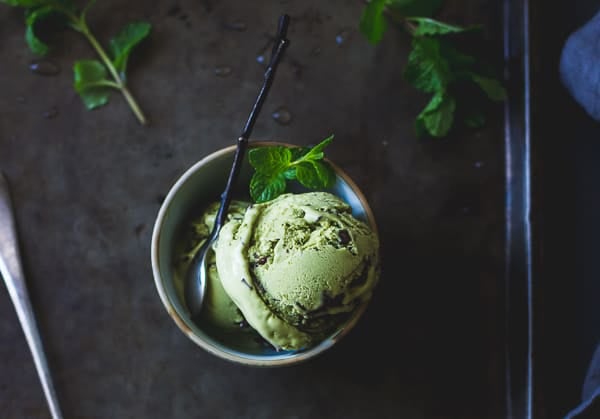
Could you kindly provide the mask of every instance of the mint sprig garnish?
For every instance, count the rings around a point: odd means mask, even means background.
[[[2,2],[15,7],[22,7],[26,9],[26,17],[25,22],[26,28],[25,39],[32,52],[38,55],[44,55],[48,53],[50,47],[36,34],[36,27],[43,20],[51,18],[57,18],[65,23],[70,28],[82,34],[88,41],[99,57],[99,60],[82,60],[76,61],[73,67],[74,73],[74,87],[88,110],[107,104],[112,89],[121,92],[140,123],[145,124],[146,119],[141,109],[129,90],[126,83],[126,73],[128,59],[134,47],[149,35],[152,26],[146,22],[136,22],[127,24],[110,42],[110,55],[104,49],[90,29],[87,23],[87,13],[96,0],[90,0],[84,8],[79,11],[71,0],[0,0]]]
[[[404,72],[404,77],[414,87],[432,96],[430,101],[416,118],[415,126],[418,136],[428,135],[435,137],[445,137],[454,125],[458,115],[468,127],[477,127],[482,126],[485,120],[482,110],[484,100],[499,101],[505,100],[506,92],[500,81],[493,77],[477,57],[461,51],[461,41],[459,37],[472,32],[477,32],[481,27],[476,25],[463,27],[439,21],[430,17],[441,7],[442,0],[371,0],[366,6],[361,17],[360,28],[365,37],[373,44],[380,42],[387,28],[387,20],[392,20],[401,24],[411,37],[412,48]]]
[[[270,201],[285,192],[288,180],[296,180],[304,186],[310,189],[323,189],[331,187],[335,183],[336,177],[334,170],[328,162],[324,160],[324,149],[333,139],[335,135],[331,135],[312,148],[302,147],[270,146],[253,148],[249,150],[248,156],[250,164],[255,170],[250,182],[250,194],[255,203]]]

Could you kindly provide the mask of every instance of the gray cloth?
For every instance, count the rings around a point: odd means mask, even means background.
[[[594,120],[600,121],[600,11],[594,17],[583,26],[569,36],[563,48],[560,59],[560,74],[562,82],[572,96]],[[581,403],[566,415],[564,419],[600,419],[600,344],[592,359],[583,385]]]
[[[563,83],[573,97],[586,111],[593,118],[600,121],[600,11],[592,19],[579,29],[569,36],[562,51],[560,62],[560,74]]]
[[[582,398],[582,403],[566,415],[565,419],[596,419],[600,418],[600,347],[599,345],[592,359],[583,387]]]

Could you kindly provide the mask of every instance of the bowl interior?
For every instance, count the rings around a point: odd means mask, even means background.
[[[249,333],[222,333],[218,329],[200,328],[192,322],[184,303],[181,299],[174,280],[175,244],[180,238],[186,225],[191,218],[200,214],[208,204],[218,200],[226,183],[236,147],[229,147],[211,154],[194,165],[181,176],[170,190],[161,207],[154,229],[152,243],[152,260],[154,276],[158,292],[168,312],[182,331],[197,344],[212,353],[226,359],[247,364],[268,366],[286,364],[303,360],[318,354],[332,345],[355,324],[365,307],[359,307],[345,324],[336,332],[317,346],[301,351],[277,351]],[[337,176],[336,184],[328,191],[345,200],[351,207],[355,217],[369,223],[376,232],[376,226],[370,209],[363,195],[352,181],[338,168],[334,166]],[[253,171],[246,158],[242,166],[233,198],[249,201],[248,186]],[[288,189],[293,192],[307,191],[302,186],[294,183]],[[275,143],[252,143],[252,147],[273,145]]]

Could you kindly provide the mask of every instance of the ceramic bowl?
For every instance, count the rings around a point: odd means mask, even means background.
[[[192,217],[199,215],[204,207],[211,202],[218,201],[227,179],[235,151],[235,145],[214,152],[200,160],[191,167],[177,180],[168,193],[159,211],[154,227],[151,245],[151,260],[155,284],[159,295],[168,313],[182,332],[196,344],[211,353],[227,360],[246,365],[265,366],[278,366],[294,364],[312,358],[331,347],[354,326],[366,307],[367,303],[357,308],[347,322],[338,330],[316,346],[300,351],[278,351],[247,337],[246,333],[236,337],[221,335],[213,330],[203,330],[193,323],[174,281],[175,251],[175,244],[182,234],[182,230]],[[338,167],[332,164],[337,176],[336,183],[329,191],[341,198],[351,206],[354,216],[368,223],[374,231],[378,230],[368,203],[356,184]],[[247,192],[252,170],[246,158],[242,167],[235,190],[234,198],[249,200]],[[249,147],[258,147],[290,144],[270,142],[251,142]],[[292,192],[303,191],[299,189]]]

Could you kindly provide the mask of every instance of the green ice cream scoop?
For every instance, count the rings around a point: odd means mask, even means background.
[[[199,321],[209,329],[213,328],[222,332],[238,331],[241,325],[245,324],[243,315],[224,290],[220,280],[216,265],[216,259],[214,251],[210,249],[207,258],[208,280],[205,297]],[[179,296],[183,302],[184,278],[195,253],[196,253],[209,235],[213,227],[218,209],[220,203],[214,202],[204,211],[201,216],[191,221],[185,233],[185,239],[181,241],[179,247],[176,251],[178,256],[174,272],[175,283]],[[228,219],[241,219],[248,204],[234,200],[229,207]]]
[[[352,216],[351,207],[334,195],[324,192],[312,192],[300,194],[285,194],[270,202],[250,206],[242,219],[232,219],[223,227],[216,245],[216,261],[223,288],[241,311],[249,324],[264,338],[277,348],[293,350],[309,347],[337,329],[361,303],[369,299],[378,277],[378,236],[366,224]]]

